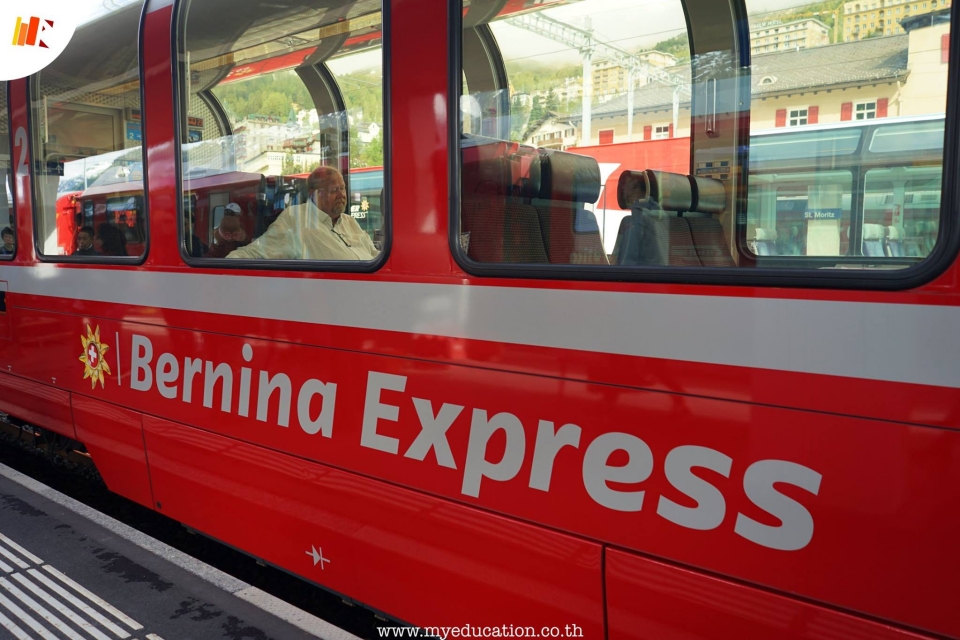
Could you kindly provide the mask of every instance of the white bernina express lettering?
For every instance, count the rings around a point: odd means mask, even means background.
[[[157,359],[154,371],[151,367],[154,351],[152,341],[147,337],[134,334],[131,341],[131,389],[145,393],[152,390],[154,379],[161,397],[176,400],[179,390],[181,402],[193,403],[195,378],[201,376],[203,393],[202,406],[213,409],[218,387],[220,397],[219,408],[221,412],[232,413],[235,375],[230,363],[216,363],[195,358],[184,357],[182,370],[176,357],[170,353],[163,353]],[[297,419],[302,430],[311,436],[318,433],[328,438],[332,437],[337,385],[308,378],[297,391]],[[258,379],[255,407],[255,416],[258,421],[269,422],[271,400],[276,396],[275,424],[284,427],[289,426],[294,385],[285,373],[274,374],[261,370]],[[236,410],[239,416],[248,418],[250,411],[252,369],[241,366]],[[316,418],[311,416],[311,404],[316,395],[321,397],[322,405]],[[245,362],[251,362],[254,356],[252,345],[243,344],[242,355]],[[183,371],[182,390],[178,389]]]
[[[447,431],[465,407],[445,403],[441,406],[440,411],[434,416],[431,401],[419,398],[412,398],[421,427],[420,433],[405,453],[405,457],[423,461],[429,451],[433,450],[439,465],[453,469],[457,467],[446,436]]]
[[[513,479],[519,472],[523,462],[525,451],[525,437],[523,425],[517,417],[509,413],[499,413],[488,419],[486,410],[474,409],[472,419],[461,493],[474,497],[479,497],[480,485],[483,477],[502,482]],[[494,433],[501,429],[506,435],[506,443],[501,461],[494,463],[489,461],[486,456],[488,444]]]
[[[361,432],[361,446],[379,450],[387,453],[396,454],[399,448],[399,439],[377,433],[377,424],[380,419],[396,422],[399,416],[399,406],[383,404],[380,400],[381,393],[384,389],[403,393],[406,383],[406,377],[371,371],[368,376]]]
[[[647,444],[641,439],[626,433],[611,432],[598,436],[588,447],[583,459],[583,481],[588,494],[598,503],[613,510],[629,512],[642,510],[644,490],[628,492],[613,490],[607,485],[609,481],[627,484],[634,484],[643,482],[651,475],[654,465],[653,455]],[[623,466],[608,466],[610,455],[619,450],[625,451],[629,456],[629,462]]]
[[[738,514],[734,531],[745,538],[765,547],[787,551],[803,549],[813,537],[814,523],[810,512],[797,502],[775,490],[774,483],[784,483],[800,487],[814,495],[818,494],[822,476],[813,470],[793,462],[778,460],[762,460],[751,465],[744,475],[744,490],[748,498],[757,506],[780,520],[781,526],[773,527],[760,523],[742,514]]]
[[[711,484],[692,473],[694,467],[709,469],[729,478],[732,462],[731,458],[715,450],[698,446],[682,446],[674,449],[667,455],[664,465],[665,475],[672,486],[698,503],[696,507],[685,507],[664,496],[660,496],[657,513],[662,517],[678,525],[697,530],[711,530],[721,525],[725,515],[726,505],[722,492]]]
[[[646,490],[641,487],[652,475],[656,465],[653,452],[642,438],[623,432],[605,432],[583,444],[583,429],[575,424],[563,424],[558,430],[553,421],[539,420],[533,448],[528,488],[550,492],[555,467],[571,467],[581,456],[582,486],[595,503],[612,510],[631,513],[642,512]],[[436,403],[423,398],[394,398],[388,403],[382,399],[383,390],[404,393],[408,377],[372,371],[368,373],[360,446],[399,456],[403,438],[411,435],[400,415],[409,411],[407,400],[411,402],[421,428],[402,456],[416,461],[427,461],[432,449],[439,467],[459,469],[448,439],[465,407],[444,402],[435,413]],[[756,506],[780,521],[780,526],[768,526],[738,512],[734,532],[757,545],[780,550],[803,549],[813,537],[813,517],[804,506],[773,488],[775,483],[793,484],[817,496],[821,474],[798,464],[776,460],[761,460],[748,467],[743,478],[743,492]],[[675,490],[689,498],[696,506],[684,506],[665,496],[654,496],[655,514],[681,527],[704,531],[716,529],[725,522],[727,502],[723,490],[694,473],[694,469],[710,470],[721,479],[730,478],[734,460],[720,451],[696,445],[682,445],[668,451],[663,461],[665,478]],[[469,428],[460,494],[479,499],[483,481],[509,482],[518,476],[526,459],[527,445],[524,424],[510,412],[497,412],[491,417],[487,409],[472,408],[469,423],[459,420],[460,429]],[[496,432],[502,431],[505,438],[504,453],[497,462],[488,459],[488,448]],[[380,420],[397,423],[392,436],[379,432]],[[610,464],[616,454],[625,454],[625,463]]]

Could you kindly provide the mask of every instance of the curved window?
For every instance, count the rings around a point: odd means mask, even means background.
[[[383,249],[385,213],[383,209],[384,132],[382,14],[379,0],[308,0],[280,8],[274,3],[251,0],[212,0],[187,4],[179,19],[180,109],[183,245],[184,256],[254,266],[280,260],[291,266],[329,262],[344,268],[370,268]]]
[[[83,17],[67,49],[50,65],[32,77],[30,85],[36,209],[37,248],[41,256],[86,259],[119,259],[144,256],[146,249],[146,211],[144,193],[144,161],[142,151],[142,121],[138,45],[142,0],[118,0],[107,4],[99,0],[75,0]]]
[[[916,265],[929,256],[940,239],[941,197],[948,62],[942,57],[941,42],[950,33],[949,10],[937,16],[903,20],[904,35],[878,38],[873,30],[861,39],[842,32],[828,18],[824,37],[810,42],[811,47],[803,51],[789,51],[753,61],[752,74],[776,72],[789,87],[753,85],[750,119],[753,131],[750,148],[749,193],[746,221],[747,254],[758,266],[874,270],[883,273]],[[770,19],[761,0],[746,0],[752,28]],[[820,21],[808,15],[810,4],[790,8],[807,32]],[[872,77],[870,86],[846,88],[844,84],[852,72]],[[817,77],[804,77],[800,69],[818,68]],[[844,64],[834,64],[835,56],[841,56]]]
[[[453,103],[459,174],[450,245],[464,268],[481,274],[535,273],[539,276],[621,278],[631,271],[639,278],[728,282],[740,272],[780,282],[787,270],[806,269],[810,277],[802,283],[862,283],[866,276],[905,284],[924,277],[951,259],[935,249],[956,241],[957,220],[945,214],[952,204],[941,197],[946,109],[949,63],[950,9],[902,20],[902,36],[845,35],[839,20],[816,12],[817,2],[745,0],[751,42],[739,41],[737,2],[686,3],[609,0],[494,4],[480,0],[463,0],[459,52],[463,73]],[[787,44],[768,51],[768,37],[786,32]],[[869,86],[849,86],[852,76],[870,78]],[[751,61],[744,54],[748,45],[756,55]]]
[[[14,174],[12,165],[11,150],[10,120],[9,116],[7,82],[0,82],[0,236],[2,240],[0,247],[0,259],[12,259],[15,249],[15,215],[13,193],[13,184]]]

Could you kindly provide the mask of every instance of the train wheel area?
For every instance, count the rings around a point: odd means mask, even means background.
[[[35,481],[4,465],[0,467],[0,640],[34,638],[53,639],[91,637],[101,640],[117,638],[168,640],[187,638],[294,638],[317,637],[332,640],[353,640],[357,637],[215,569]]]

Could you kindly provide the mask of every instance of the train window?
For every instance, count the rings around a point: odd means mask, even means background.
[[[780,51],[768,53],[752,41],[752,72],[777,76],[777,82],[752,88],[749,192],[746,221],[747,257],[755,256],[754,265],[772,267],[850,268],[886,270],[908,268],[929,256],[938,240],[948,64],[941,57],[941,38],[949,32],[950,8],[933,9],[899,20],[898,35],[859,30],[835,22],[832,14],[816,14],[816,4],[804,5],[746,0],[752,33],[770,23],[789,23],[797,28]],[[799,97],[810,101],[807,123],[787,132],[795,124],[791,107]],[[850,79],[868,77],[871,83],[850,83]],[[796,192],[792,202],[782,196],[785,190]],[[819,70],[815,77],[806,74],[811,67]]]
[[[11,152],[11,143],[9,113],[6,82],[0,82],[0,184],[0,235],[3,241],[0,245],[0,259],[12,259],[15,252],[15,217],[13,193],[13,174]]]
[[[914,152],[932,150],[942,153],[944,142],[944,122],[942,117],[890,126],[875,130],[870,143],[869,150],[874,153],[901,153],[905,151]]]
[[[696,269],[753,270],[766,278],[783,269],[810,269],[814,277],[839,281],[875,271],[878,278],[919,265],[944,241],[941,202],[948,61],[941,46],[950,29],[951,8],[934,8],[898,20],[897,33],[854,32],[815,2],[788,0],[729,0],[725,2],[652,2],[624,0],[509,2],[462,0],[461,81],[458,88],[459,203],[454,208],[451,247],[465,268],[482,273],[506,273],[526,267],[549,277],[621,277],[632,269],[638,277],[677,277]],[[744,9],[749,18],[750,40],[741,39],[736,27]],[[777,42],[765,32],[786,26]]]
[[[864,215],[862,250],[865,255],[884,255],[892,257],[924,258],[931,253],[938,237],[942,179],[940,167],[899,167],[891,169],[872,169],[865,174]]]
[[[844,256],[848,254],[851,228],[851,208],[853,180],[851,171],[821,171],[808,173],[760,174],[751,177],[749,194],[750,204],[748,211],[758,213],[748,217],[747,227],[748,247],[758,256]]]
[[[384,212],[382,208],[384,145],[382,14],[380,0],[310,0],[285,6],[254,0],[209,0],[203,3],[185,3],[179,18],[181,169],[185,209],[183,214],[185,254],[191,258],[242,260],[236,264],[250,267],[281,261],[288,265],[330,263],[337,268],[371,268],[383,248]]]
[[[50,65],[31,77],[33,171],[36,199],[37,248],[41,256],[57,259],[135,258],[145,255],[147,233],[143,175],[141,96],[138,57],[138,37],[143,1],[104,3],[100,0],[78,0],[74,3],[83,17],[66,51]]]

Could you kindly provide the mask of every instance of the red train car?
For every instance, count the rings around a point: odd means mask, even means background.
[[[803,24],[835,35],[801,46],[795,25],[761,24],[771,4],[752,0],[534,2],[390,0],[263,2],[255,0],[147,0],[92,7],[63,57],[33,77],[4,84],[0,158],[16,219],[17,251],[0,262],[0,411],[84,443],[110,489],[237,548],[397,619],[446,635],[468,626],[485,635],[630,639],[960,637],[957,600],[960,481],[960,285],[957,162],[958,45],[950,40],[953,7],[892,13],[890,28],[860,40],[844,10]],[[84,217],[89,204],[92,219],[143,229],[126,256],[72,255],[70,213]],[[201,249],[222,227],[233,202],[252,250],[217,259]],[[344,186],[330,172],[311,185],[297,177],[316,163],[343,170]],[[359,190],[383,166],[382,194]]]

